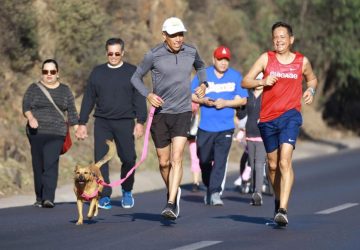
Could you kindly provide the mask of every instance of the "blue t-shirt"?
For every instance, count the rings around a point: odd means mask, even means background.
[[[226,100],[233,100],[237,94],[239,96],[242,98],[248,97],[248,92],[244,89],[241,86],[242,77],[241,73],[231,68],[230,68],[224,73],[223,77],[219,79],[215,74],[215,70],[214,65],[206,68],[207,79],[209,86],[206,90],[206,95],[204,96],[215,100],[219,98]],[[211,107],[202,105],[200,107],[200,121],[199,128],[206,131],[213,132],[218,132],[227,130],[234,129],[234,108],[230,108],[216,109],[215,107]],[[199,81],[197,75],[192,82],[192,93],[199,85]]]

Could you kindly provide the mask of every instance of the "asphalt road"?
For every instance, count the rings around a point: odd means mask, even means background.
[[[354,150],[345,150],[336,154],[294,162],[295,182],[289,209],[289,224],[287,228],[278,228],[271,224],[271,217],[273,213],[273,197],[264,196],[264,204],[260,207],[249,206],[250,194],[241,194],[234,190],[232,184],[236,176],[228,176],[227,186],[223,196],[225,207],[212,207],[203,205],[203,192],[191,194],[189,185],[183,185],[180,216],[174,223],[161,219],[160,212],[165,204],[166,190],[136,194],[134,208],[128,210],[121,208],[119,201],[113,200],[113,208],[109,210],[100,210],[100,215],[92,221],[85,220],[85,225],[76,226],[77,213],[75,203],[59,203],[53,210],[28,206],[0,209],[0,249],[178,249],[286,249],[360,249],[360,149]],[[85,205],[85,215],[88,210]]]

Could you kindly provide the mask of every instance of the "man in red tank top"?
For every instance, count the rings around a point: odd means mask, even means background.
[[[302,122],[301,109],[301,98],[304,99],[305,104],[312,104],[317,84],[317,80],[314,74],[310,63],[308,59],[300,53],[291,51],[291,47],[294,42],[294,37],[292,32],[292,28],[289,24],[282,22],[277,22],[272,27],[272,38],[274,50],[262,54],[258,59],[244,78],[242,83],[242,87],[251,89],[260,86],[264,86],[263,98],[261,106],[259,127],[266,150],[268,159],[269,177],[275,192],[275,212],[274,221],[280,226],[286,226],[288,223],[287,213],[288,203],[294,179],[294,174],[292,166],[292,155]],[[303,77],[306,82],[307,88],[302,94],[302,85]],[[264,72],[264,78],[260,80],[256,80],[256,76],[261,72]]]

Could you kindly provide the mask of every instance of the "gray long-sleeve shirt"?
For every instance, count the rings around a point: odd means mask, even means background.
[[[151,70],[153,88],[152,92],[161,97],[164,101],[164,103],[160,110],[160,113],[165,113],[176,114],[191,111],[191,73],[194,68],[197,72],[200,84],[206,80],[206,72],[204,63],[200,57],[196,48],[187,44],[184,44],[178,53],[174,53],[167,47],[166,43],[161,43],[146,53],[142,62],[138,67],[131,79],[133,86],[146,98],[151,91],[144,85],[143,77]]]

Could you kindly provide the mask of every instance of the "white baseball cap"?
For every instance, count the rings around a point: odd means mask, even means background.
[[[183,23],[179,18],[175,17],[171,17],[167,19],[166,19],[163,24],[162,29],[163,32],[165,32],[170,35],[181,32],[185,32],[187,31]]]

